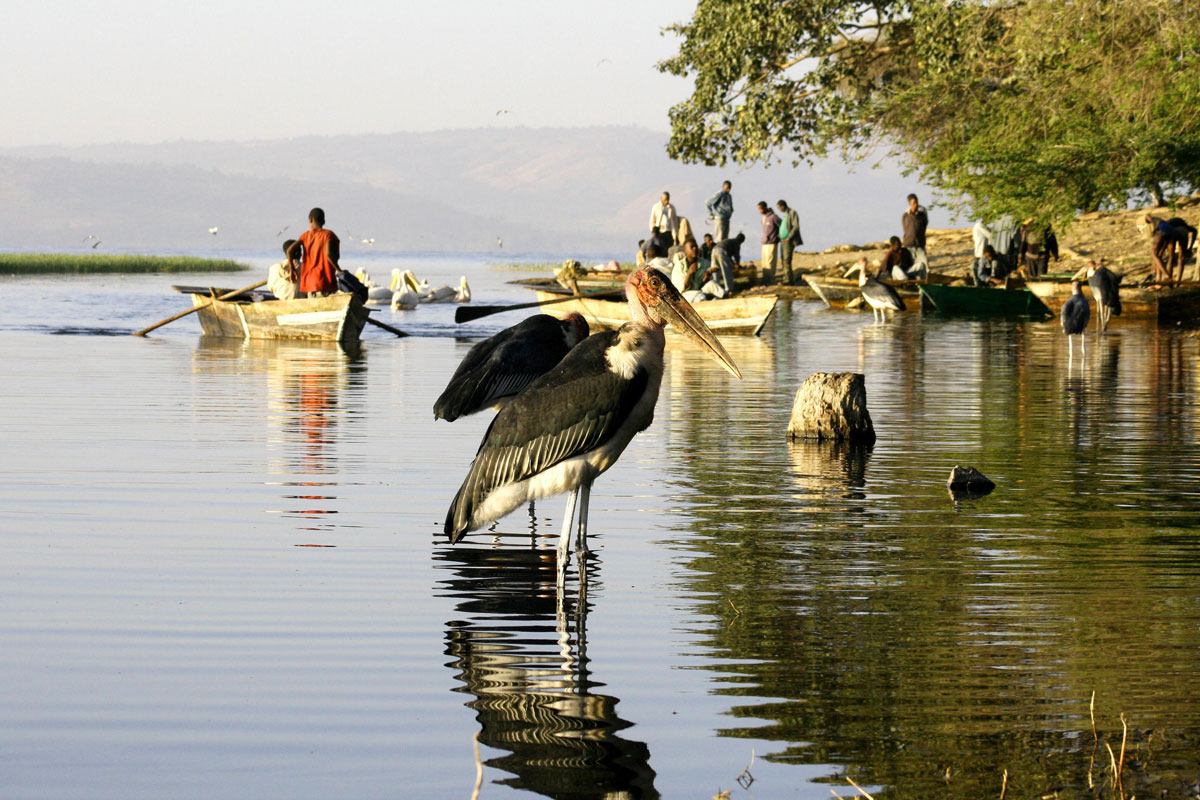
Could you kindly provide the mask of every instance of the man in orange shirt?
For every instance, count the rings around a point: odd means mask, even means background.
[[[303,252],[298,290],[300,296],[315,296],[337,292],[337,273],[339,269],[340,249],[340,241],[334,232],[324,229],[325,216],[322,208],[313,208],[308,216],[310,227],[287,252],[289,269],[294,269],[297,252],[302,248]]]

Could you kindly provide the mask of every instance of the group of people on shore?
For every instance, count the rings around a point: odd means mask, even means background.
[[[706,201],[706,210],[714,231],[703,234],[703,241],[697,241],[688,218],[680,216],[671,201],[669,192],[665,191],[651,209],[648,238],[639,241],[638,264],[656,267],[671,277],[673,284],[692,302],[730,296],[734,290],[734,269],[740,262],[742,245],[746,238],[745,233],[729,236],[729,225],[734,209],[730,181],[724,181],[720,190]],[[759,283],[775,284],[777,270],[781,270],[783,283],[793,283],[792,258],[796,247],[803,244],[797,212],[782,199],[777,202],[778,215],[764,200],[757,204],[762,226],[761,238],[762,252]]]
[[[1051,256],[1056,261],[1061,260],[1056,234],[1050,226],[1038,224],[1030,217],[1018,226],[1013,215],[1004,215],[989,225],[983,220],[977,220],[973,228],[974,252],[973,274],[976,286],[1003,285],[1011,274],[1025,278],[1036,278],[1046,274]]]

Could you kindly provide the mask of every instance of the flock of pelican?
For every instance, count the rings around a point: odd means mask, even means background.
[[[411,270],[401,270],[397,268],[392,270],[390,284],[386,287],[376,285],[365,270],[359,269],[354,275],[368,288],[368,304],[390,303],[391,310],[412,310],[422,303],[468,303],[471,299],[471,292],[465,275],[460,278],[460,283],[457,288],[447,285],[431,288],[427,281],[419,280]]]

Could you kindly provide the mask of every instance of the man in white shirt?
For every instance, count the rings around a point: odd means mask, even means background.
[[[678,232],[679,220],[675,208],[670,202],[669,192],[664,191],[659,202],[652,207],[649,225],[652,236],[660,232],[670,234],[672,245],[678,243]]]
[[[288,259],[286,257],[282,262],[272,265],[269,270],[268,287],[278,300],[290,300],[295,299],[297,289],[296,276],[290,271]],[[283,250],[285,255],[296,240],[290,239],[283,243]]]

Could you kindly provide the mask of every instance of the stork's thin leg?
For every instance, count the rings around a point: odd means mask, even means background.
[[[1082,354],[1082,358],[1086,360],[1086,336],[1081,335]]]
[[[590,497],[590,483],[584,483],[579,488],[580,498],[578,532],[575,545],[575,549],[577,554],[584,556],[588,554],[587,541],[587,535],[588,513]]]
[[[564,513],[563,527],[561,531],[557,549],[557,581],[560,588],[565,584],[565,576],[569,555],[569,546],[576,503],[579,490],[577,488],[570,491]]]

